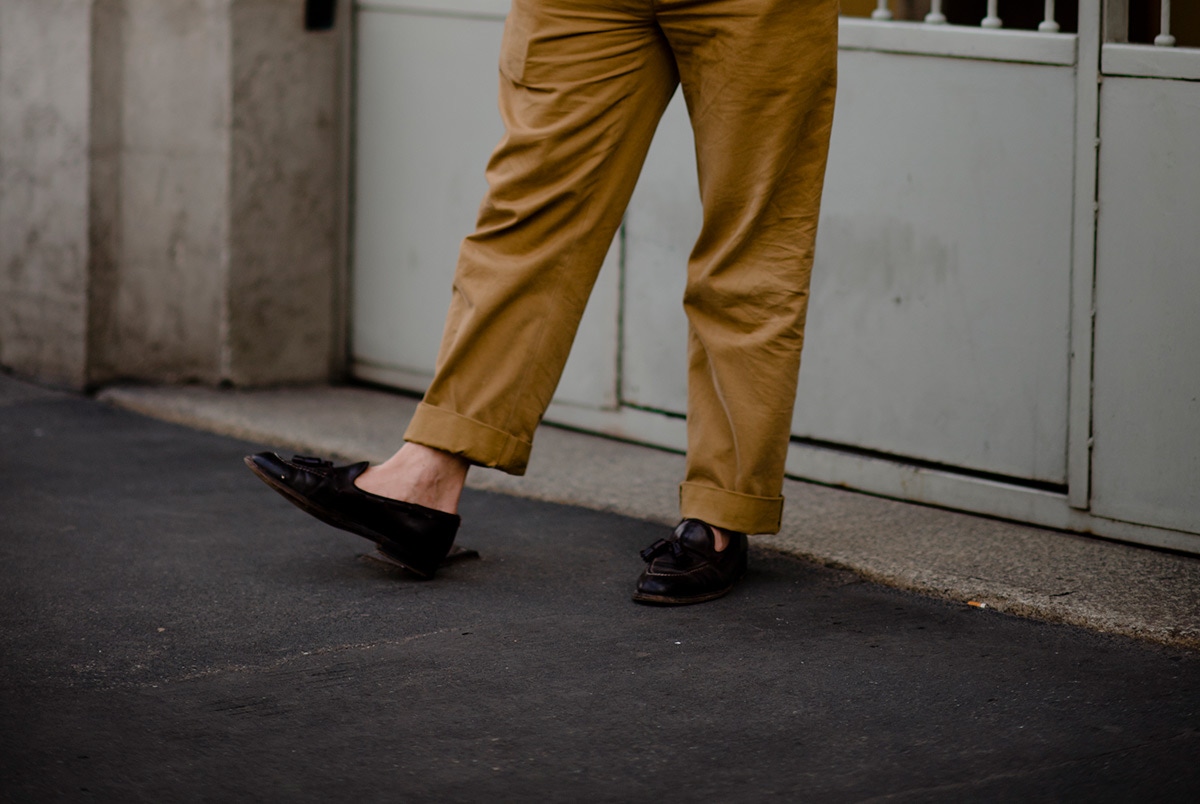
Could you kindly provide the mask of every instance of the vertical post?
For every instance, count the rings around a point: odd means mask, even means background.
[[[1060,26],[1056,20],[1055,0],[1045,0],[1045,8],[1044,19],[1039,25],[1038,29],[1040,32],[1055,33],[1060,32]]]
[[[1100,61],[1103,42],[1101,3],[1096,0],[1080,0],[1079,9],[1076,79],[1075,170],[1071,273],[1070,356],[1069,368],[1067,477],[1069,506],[1086,511],[1090,507],[1091,491],[1094,307],[1095,286],[1099,143]],[[1128,0],[1109,0],[1109,7],[1118,4],[1125,6]]]
[[[998,15],[998,0],[988,0],[987,9],[987,16],[981,21],[981,27],[994,29],[1002,27],[1002,22]]]
[[[1154,41],[1155,46],[1168,47],[1173,47],[1176,43],[1175,37],[1170,34],[1170,20],[1171,4],[1170,0],[1162,0],[1161,5],[1161,31]]]
[[[943,0],[931,0],[931,11],[925,16],[924,21],[929,24],[944,24],[948,21],[942,10]]]
[[[872,12],[872,19],[877,20],[889,20],[893,19],[892,11],[891,13],[888,0],[878,0],[877,8]]]

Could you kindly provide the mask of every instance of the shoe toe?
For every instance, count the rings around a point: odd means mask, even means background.
[[[636,589],[636,594],[656,597],[674,594],[678,586],[669,582],[662,576],[652,574],[648,571],[642,573],[637,582]]]
[[[244,457],[244,461],[249,468],[285,480],[294,470],[278,454],[271,452],[263,452]]]

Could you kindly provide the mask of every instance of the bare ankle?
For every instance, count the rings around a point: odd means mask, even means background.
[[[714,536],[714,549],[718,552],[724,551],[729,545],[731,540],[727,532],[715,526],[710,526]]]
[[[450,513],[456,513],[470,464],[464,458],[421,445],[407,443],[388,460],[365,471],[355,482],[358,487],[367,492]]]

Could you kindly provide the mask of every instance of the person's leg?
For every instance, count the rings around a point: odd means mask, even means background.
[[[667,43],[652,19],[651,0],[515,0],[506,23],[501,60],[500,109],[507,133],[488,165],[489,192],[482,205],[476,231],[463,242],[435,378],[405,436],[407,442],[391,459],[364,472],[357,486],[380,495],[413,501],[444,511],[455,512],[469,466],[473,463],[523,473],[535,429],[553,394],[595,278],[623,214],[658,121],[678,81]]]
[[[462,246],[436,374],[404,438],[477,464],[521,474],[526,466],[534,432],[553,395],[593,283],[625,210],[659,119],[678,83],[675,65],[666,42],[652,15],[653,0],[515,0],[506,25],[501,67],[500,106],[507,133],[488,166],[489,192],[480,210],[477,229]]]
[[[519,474],[524,471],[534,432],[555,389],[592,285],[623,214],[658,121],[679,81],[670,49],[653,18],[654,0],[514,0],[505,28],[501,59],[500,108],[507,133],[488,166],[489,192],[481,208],[476,231],[463,242],[435,376],[396,456],[375,468],[363,463],[338,468],[323,459],[299,456],[289,460],[270,452],[245,458],[255,475],[299,507],[328,523],[373,540],[388,557],[422,577],[431,577],[452,546],[460,521],[455,512],[469,465],[477,463]]]
[[[695,134],[705,224],[690,258],[685,304],[689,322],[688,474],[681,488],[681,514],[738,533],[777,532],[782,511],[781,491],[803,336],[819,204],[828,150],[836,80],[837,0],[662,0],[659,20],[675,54]]]
[[[668,605],[698,603],[725,595],[747,569],[748,533],[777,532],[782,511],[781,488],[802,343],[817,219],[831,125],[836,71],[837,0],[660,0],[658,18],[675,54],[695,134],[705,224],[691,256],[684,302],[689,322],[689,388],[687,476],[681,487],[681,523],[671,535],[641,552],[648,565],[638,580],[633,597],[637,602]]]

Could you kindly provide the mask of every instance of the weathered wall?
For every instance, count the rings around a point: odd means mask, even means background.
[[[5,0],[0,5],[0,364],[56,384],[82,385],[86,374],[86,334],[89,178],[89,69],[91,46],[91,3],[84,0]]]
[[[113,377],[212,381],[220,380],[221,309],[228,270],[230,111],[229,97],[230,47],[228,0],[121,0],[102,10],[117,17],[107,23],[116,29],[116,53],[104,53],[118,74],[110,84],[119,94],[102,100],[120,109],[115,152],[115,173],[103,172],[115,185],[104,200],[115,204],[111,265],[94,291],[91,379],[99,382]]]
[[[7,0],[0,7],[0,220],[0,364],[27,375],[79,387],[120,378],[160,381],[233,382],[246,385],[328,380],[338,338],[335,310],[340,250],[341,32],[305,33],[302,3],[284,0]]]
[[[225,377],[240,385],[327,379],[335,342],[335,277],[330,268],[338,262],[341,228],[340,169],[340,62],[336,34],[304,32],[300,23],[303,4],[289,0],[234,0],[232,14],[232,132],[230,206],[238,213],[231,219]]]

